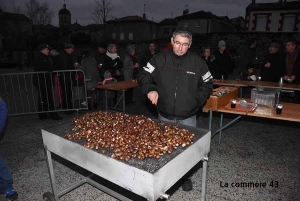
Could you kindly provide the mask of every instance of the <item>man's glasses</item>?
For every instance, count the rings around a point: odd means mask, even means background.
[[[176,41],[175,42],[173,38],[174,45],[175,44],[177,46],[187,47],[191,44],[187,43],[185,43],[181,44],[180,42]]]

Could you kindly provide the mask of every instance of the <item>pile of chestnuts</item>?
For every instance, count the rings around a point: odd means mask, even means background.
[[[151,157],[159,159],[163,154],[172,153],[173,150],[180,146],[184,147],[193,143],[192,140],[195,134],[191,134],[188,130],[182,129],[177,126],[174,126],[162,123],[155,122],[149,118],[141,115],[135,116],[117,112],[97,111],[99,112],[88,113],[79,118],[74,118],[73,121],[74,126],[71,133],[66,134],[64,138],[72,140],[85,140],[83,146],[92,149],[99,150],[99,153],[105,154],[109,148],[112,152],[111,157],[116,159],[128,161],[132,158],[143,160]],[[161,129],[161,123],[164,126]]]

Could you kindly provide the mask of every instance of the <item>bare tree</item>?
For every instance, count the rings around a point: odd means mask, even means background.
[[[93,19],[96,24],[105,24],[107,20],[111,18],[112,14],[111,15],[112,9],[112,8],[110,0],[95,0],[95,9],[93,13]]]
[[[50,24],[52,20],[53,16],[53,12],[49,9],[47,2],[45,2],[41,5],[37,0],[28,0],[28,1],[25,5],[27,9],[27,14],[32,21],[33,24],[38,25],[43,25]]]
[[[21,13],[21,9],[19,5],[18,7],[13,0],[12,4],[13,2],[13,7],[14,13],[18,14]]]

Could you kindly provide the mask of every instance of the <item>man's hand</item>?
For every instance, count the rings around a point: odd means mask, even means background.
[[[269,67],[271,66],[270,62],[267,62],[264,66],[268,68]]]
[[[282,78],[287,81],[289,80],[287,79],[291,79],[286,75]]]
[[[156,106],[158,99],[158,92],[156,91],[150,91],[147,95],[148,99],[153,103],[151,104],[155,104]]]

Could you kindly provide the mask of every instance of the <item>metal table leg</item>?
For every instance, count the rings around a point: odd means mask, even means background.
[[[52,160],[51,153],[50,151],[46,150],[47,160],[48,167],[50,175],[50,181],[52,189],[52,191],[56,200],[58,201],[58,197],[57,190],[56,186],[54,173]]]
[[[209,124],[209,129],[211,132],[212,122],[212,110],[210,110]]]
[[[125,91],[123,89],[122,93],[123,97],[123,113],[125,113]]]
[[[108,96],[107,98],[108,93],[107,95],[107,89],[105,89],[105,110],[108,110],[108,104],[107,100]]]
[[[206,201],[206,195],[207,179],[207,170],[208,162],[208,158],[207,156],[202,159],[203,161],[203,165],[202,180],[202,188],[201,193],[202,191],[201,196],[201,201]]]
[[[223,113],[221,113],[220,120],[220,128],[222,128],[223,120]],[[222,132],[222,130],[220,130],[219,133],[219,144],[220,144]]]

